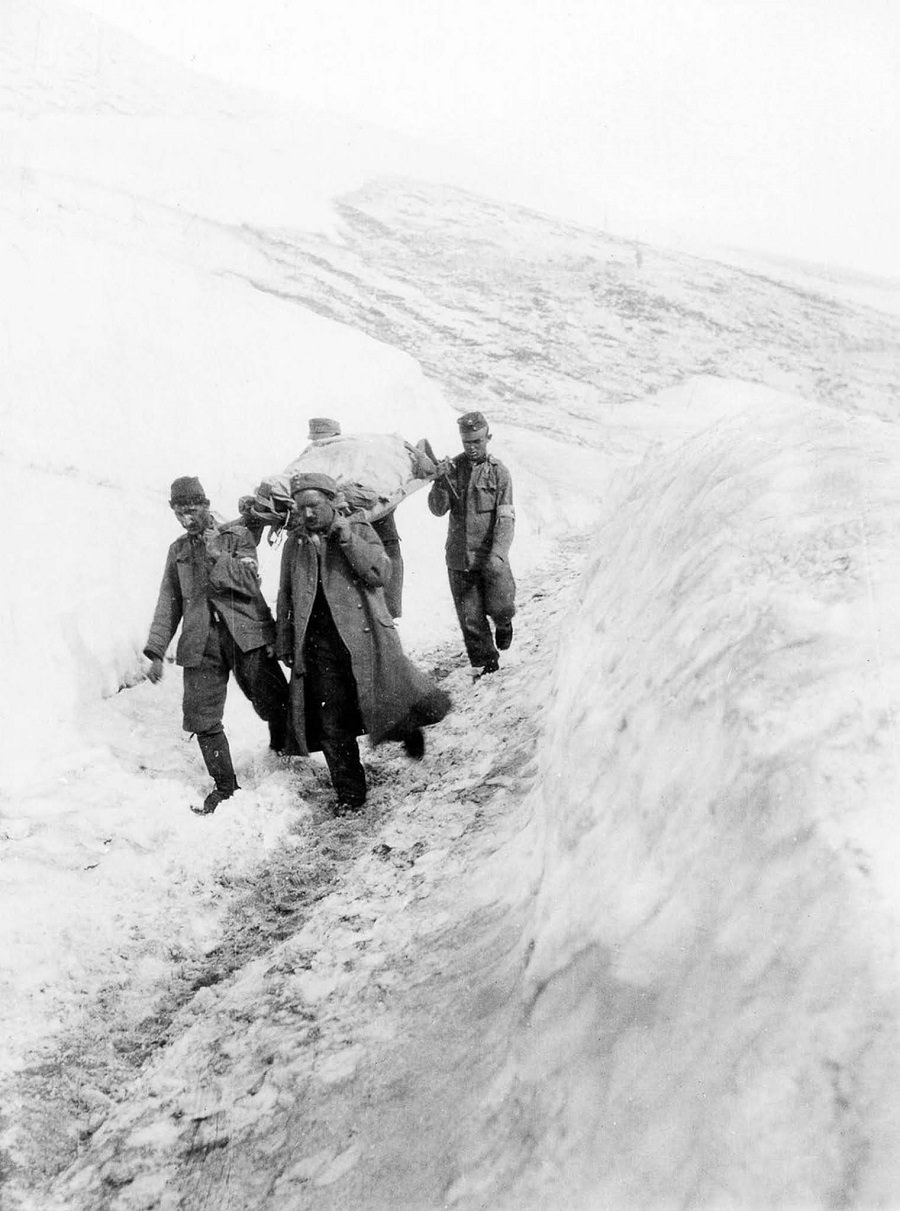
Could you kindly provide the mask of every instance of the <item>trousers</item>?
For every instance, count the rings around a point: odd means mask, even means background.
[[[233,673],[236,681],[260,718],[273,723],[285,719],[288,711],[288,687],[286,678],[277,660],[261,647],[244,652],[240,649],[223,622],[217,619],[212,621],[200,666],[184,669],[183,710],[183,726],[186,731],[202,734],[214,734],[221,731],[229,674]]]
[[[363,729],[356,685],[349,653],[339,634],[320,590],[304,639],[303,652],[305,668],[305,704],[308,740],[314,735],[325,758],[333,786],[340,803],[358,808],[365,802],[367,791],[366,776],[361,762],[357,738]]]
[[[472,666],[481,667],[490,660],[498,659],[498,653],[488,621],[492,619],[495,625],[510,622],[515,614],[515,581],[508,565],[504,565],[494,573],[483,570],[461,571],[448,568],[449,584],[468,657]]]

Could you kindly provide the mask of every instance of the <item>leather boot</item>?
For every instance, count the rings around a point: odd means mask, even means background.
[[[513,637],[513,625],[511,621],[497,623],[495,631],[495,642],[496,646],[501,652],[509,649],[512,643]]]
[[[231,797],[235,790],[239,789],[234,772],[228,741],[223,731],[211,734],[197,734],[197,740],[207,769],[215,784],[214,788],[205,798],[202,807],[191,807],[195,814],[205,815],[214,812],[219,803]]]
[[[269,746],[272,751],[279,754],[284,752],[287,744],[287,719],[286,715],[280,715],[275,719],[269,720],[268,725],[270,740]]]

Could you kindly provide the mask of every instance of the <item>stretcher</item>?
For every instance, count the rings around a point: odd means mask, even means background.
[[[346,434],[315,441],[281,471],[263,478],[254,492],[241,497],[239,503],[240,520],[256,531],[269,527],[269,543],[274,542],[292,521],[293,505],[290,489],[291,475],[300,472],[326,473],[336,481],[338,488],[337,507],[346,512],[362,512],[368,522],[376,521],[390,513],[410,495],[431,483],[435,479],[438,461],[427,439],[422,439],[414,445],[395,434]]]

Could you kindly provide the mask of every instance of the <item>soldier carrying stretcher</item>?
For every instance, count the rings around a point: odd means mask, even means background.
[[[457,420],[464,452],[451,459],[443,459],[436,467],[436,477],[428,495],[428,508],[436,517],[450,513],[445,551],[450,588],[469,660],[479,677],[499,670],[499,651],[508,649],[512,643],[516,585],[509,564],[509,551],[514,536],[515,514],[510,473],[504,465],[486,451],[492,436],[483,413],[473,410]],[[493,636],[488,620],[494,621],[495,629]]]

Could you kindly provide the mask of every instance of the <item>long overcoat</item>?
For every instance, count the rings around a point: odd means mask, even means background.
[[[174,541],[169,548],[155,612],[144,651],[150,657],[163,657],[181,621],[182,629],[176,651],[176,662],[183,667],[198,667],[202,661],[211,623],[211,606],[222,618],[240,650],[247,651],[275,642],[275,625],[271,612],[262,594],[258,572],[256,547],[250,532],[240,523],[217,524],[209,549],[202,538],[184,534]]]
[[[404,727],[419,727],[440,721],[450,708],[450,698],[413,665],[403,652],[396,628],[386,605],[383,589],[391,565],[383,546],[371,526],[360,516],[353,516],[346,543],[334,535],[320,536],[319,546],[299,528],[288,537],[283,552],[277,610],[276,652],[280,659],[292,657],[291,701],[293,728],[298,750],[303,755],[318,748],[316,722],[306,702],[304,640],[319,581],[340,637],[349,652],[363,726],[372,744],[399,737]]]

